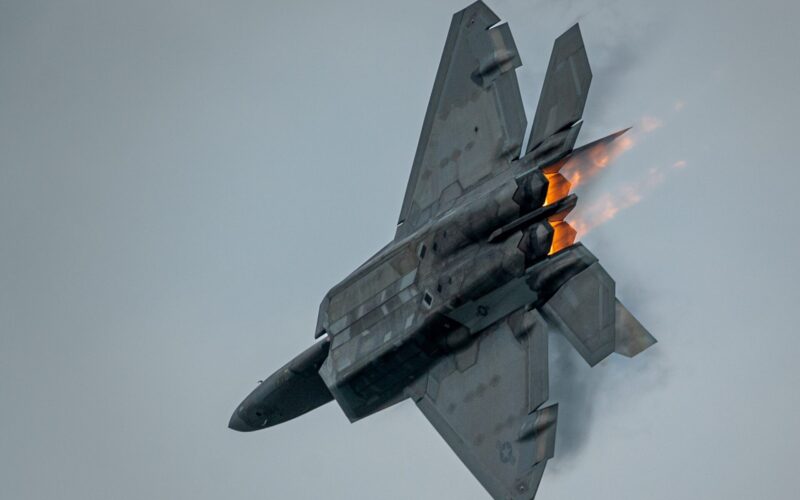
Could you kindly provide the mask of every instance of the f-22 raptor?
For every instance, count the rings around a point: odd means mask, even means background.
[[[321,304],[315,333],[318,341],[259,385],[234,411],[228,427],[240,431],[253,431],[285,422],[335,399],[351,422],[410,398],[494,499],[533,499],[548,459],[553,458],[558,405],[545,405],[548,399],[548,327],[560,331],[591,366],[615,352],[632,357],[656,342],[615,296],[615,284],[593,254],[575,239],[576,233],[565,219],[578,200],[559,171],[567,161],[613,141],[620,132],[578,149],[574,149],[592,76],[578,24],[556,39],[529,137],[523,150],[526,120],[515,70],[521,63],[511,32],[485,4],[479,1],[454,14],[426,113],[394,239],[327,293]]]

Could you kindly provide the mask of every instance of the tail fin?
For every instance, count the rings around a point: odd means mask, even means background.
[[[632,357],[654,344],[656,340],[615,297],[615,283],[599,263],[595,263],[569,281],[554,295],[542,309],[543,316],[567,338],[589,365],[594,366],[613,352]]]

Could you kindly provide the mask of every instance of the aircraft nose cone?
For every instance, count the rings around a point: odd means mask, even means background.
[[[242,432],[246,432],[253,431],[253,427],[249,424],[239,415],[238,408],[232,415],[229,421],[228,427],[233,430]]]

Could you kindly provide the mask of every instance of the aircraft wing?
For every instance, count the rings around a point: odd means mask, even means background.
[[[483,330],[483,316],[497,307],[490,294],[477,302],[462,306],[467,315],[458,312],[464,325],[478,337],[468,348],[448,355],[432,367],[427,376],[415,383],[409,394],[427,418],[464,463],[493,497],[499,500],[530,500],[534,498],[547,460],[553,457],[556,431],[557,405],[542,407],[548,397],[548,326],[564,335],[589,365],[595,365],[615,351],[631,358],[657,342],[615,297],[615,283],[598,262],[594,262],[560,286],[542,307],[528,311],[523,307]],[[516,290],[504,294],[504,301],[525,295]],[[534,265],[530,272],[539,274]]]
[[[494,498],[506,500],[532,499],[536,492],[547,460],[553,456],[556,427],[557,405],[539,408],[548,399],[547,330],[545,322],[537,311],[520,310],[481,333],[479,339],[464,351],[449,355],[432,368],[415,398],[418,407],[473,474]]]
[[[423,225],[433,217],[452,207],[459,198],[509,166],[509,162],[519,156],[527,125],[515,70],[522,64],[507,23],[495,26],[500,19],[480,0],[454,15],[450,28],[424,121],[399,219],[396,239],[401,239]]]

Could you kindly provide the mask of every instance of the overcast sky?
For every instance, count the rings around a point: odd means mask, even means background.
[[[488,495],[409,401],[351,425],[335,403],[278,427],[245,435],[226,429],[236,404],[264,378],[312,342],[318,305],[327,290],[391,239],[450,18],[466,1],[55,1],[0,1],[0,498],[17,499],[485,499]],[[556,453],[540,486],[538,499],[794,499],[797,489],[800,336],[795,318],[800,298],[797,125],[800,116],[797,1],[493,0],[487,4],[511,25],[524,66],[517,71],[530,121],[554,38],[579,19],[594,73],[581,143],[633,124],[634,146],[579,193],[584,211],[610,197],[627,207],[582,238],[617,282],[617,294],[661,342],[634,360],[614,356],[592,370],[555,336],[551,354],[553,400],[561,402]]]

